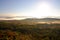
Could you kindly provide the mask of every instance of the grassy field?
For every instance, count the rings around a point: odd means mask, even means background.
[[[33,25],[23,24],[16,23],[4,22],[0,22],[0,40],[60,40],[60,24],[37,24]]]

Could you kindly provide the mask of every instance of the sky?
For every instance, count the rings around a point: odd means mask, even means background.
[[[0,20],[4,20],[4,19],[8,20],[12,19],[11,20],[15,19],[19,19],[32,18],[30,17],[35,18],[40,18],[49,17],[53,17],[60,18],[60,0],[0,0]]]

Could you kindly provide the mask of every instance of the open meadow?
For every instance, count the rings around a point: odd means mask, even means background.
[[[60,40],[60,24],[55,24],[57,23],[53,24],[37,24],[33,25],[23,24],[19,23],[21,24],[10,21],[0,21],[0,40]]]

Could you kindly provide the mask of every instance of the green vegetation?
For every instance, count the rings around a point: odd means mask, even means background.
[[[24,25],[16,23],[4,22],[0,22],[0,40],[60,40],[60,24],[40,24],[30,25],[26,25],[22,24]]]

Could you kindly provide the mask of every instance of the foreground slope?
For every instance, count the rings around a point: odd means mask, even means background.
[[[0,40],[60,40],[60,24],[54,23],[56,24],[45,24],[47,23],[43,24],[40,23],[38,24],[39,23],[35,24],[33,22],[34,25],[28,25],[32,23],[32,22],[29,21],[29,24],[27,23],[28,21],[16,20],[7,20],[9,21],[6,20],[4,21],[0,21]],[[24,25],[24,23],[25,23],[25,24]]]

